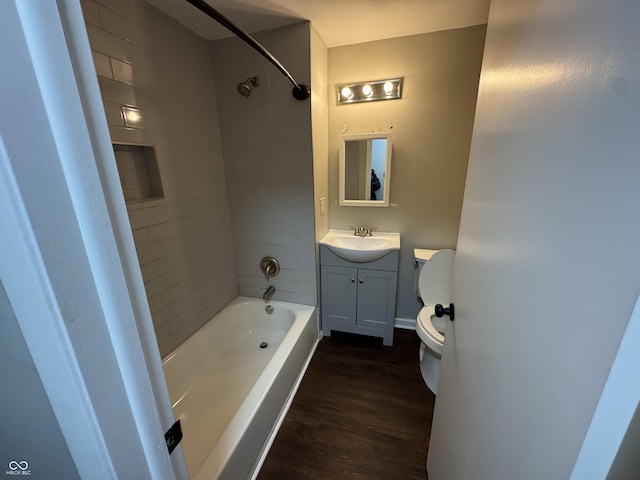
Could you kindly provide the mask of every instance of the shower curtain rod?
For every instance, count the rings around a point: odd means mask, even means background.
[[[229,30],[256,50],[274,65],[294,86],[292,92],[293,96],[298,100],[303,100],[309,97],[310,93],[309,87],[303,84],[298,84],[292,76],[278,60],[264,47],[248,34],[243,31],[222,14],[203,0],[185,0],[189,3],[216,21]]]

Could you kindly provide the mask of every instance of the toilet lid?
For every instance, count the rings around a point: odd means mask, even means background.
[[[435,305],[436,303],[447,304],[450,302],[450,293],[453,268],[455,257],[455,250],[443,249],[435,253],[429,261],[425,262],[419,277],[419,293],[425,305]]]

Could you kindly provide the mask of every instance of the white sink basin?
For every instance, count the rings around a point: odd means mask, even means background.
[[[341,230],[331,230],[320,240],[320,244],[326,245],[333,253],[346,260],[359,263],[374,261],[384,256],[391,251],[400,249],[400,233],[372,232],[372,236],[362,237],[353,235],[353,231]]]

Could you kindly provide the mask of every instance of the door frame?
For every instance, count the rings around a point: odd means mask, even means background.
[[[637,367],[640,363],[640,296],[639,296],[623,337],[610,372],[572,472],[571,480],[578,480],[586,478],[607,478],[619,452],[624,444],[626,434],[640,405],[640,383],[637,376]]]
[[[4,73],[0,101],[0,230],[11,235],[0,235],[0,277],[76,467],[81,478],[189,478],[180,447],[170,456],[165,446],[164,433],[174,420],[153,326],[120,184],[81,8],[78,0],[6,0],[1,6],[0,27],[4,48],[0,57]]]

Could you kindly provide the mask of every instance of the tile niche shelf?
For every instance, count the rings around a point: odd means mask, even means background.
[[[155,200],[164,198],[162,183],[154,149],[150,146],[113,144],[117,167],[125,200],[128,203]]]

